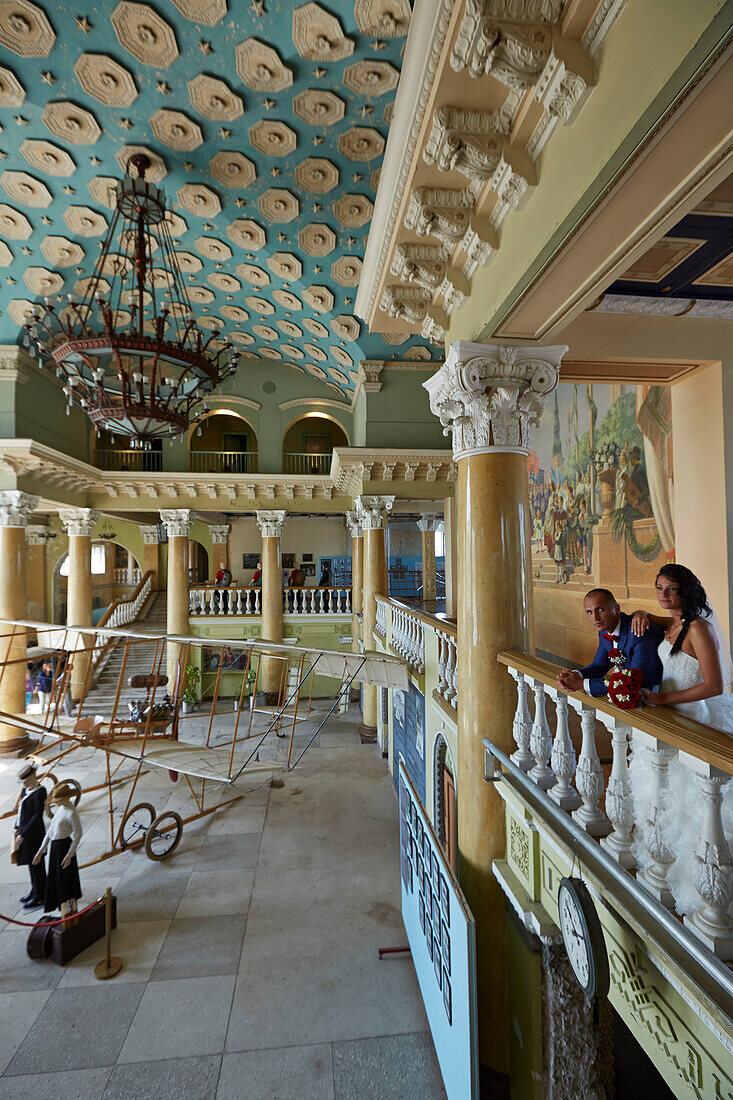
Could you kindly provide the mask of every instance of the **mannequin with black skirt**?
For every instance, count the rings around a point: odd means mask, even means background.
[[[48,848],[49,856],[44,908],[46,913],[52,913],[60,909],[62,918],[77,912],[77,900],[82,896],[76,853],[82,834],[81,821],[72,801],[76,791],[70,784],[63,781],[55,786],[47,801],[48,808],[55,806],[44,840],[33,862],[39,863]]]
[[[26,760],[19,770],[18,777],[23,786],[15,824],[15,861],[17,865],[30,867],[31,891],[20,900],[29,911],[44,906],[46,887],[46,871],[43,856],[39,860],[35,858],[43,842],[45,832],[44,813],[47,791],[38,781],[35,766]]]

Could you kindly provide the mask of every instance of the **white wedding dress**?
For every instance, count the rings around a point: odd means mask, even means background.
[[[691,913],[700,907],[701,901],[693,882],[694,855],[699,839],[703,814],[703,804],[699,778],[675,756],[670,760],[668,772],[669,780],[660,819],[660,827],[665,844],[676,857],[668,872],[667,881],[674,897],[677,911],[681,914]],[[650,865],[651,859],[643,843],[643,824],[650,805],[652,790],[652,768],[648,751],[637,744],[631,744],[630,775],[637,827],[634,844],[634,853],[639,871]],[[697,659],[681,650],[673,655],[671,643],[665,638],[659,645],[658,652],[663,670],[660,692],[681,691],[697,685],[703,680]],[[726,732],[733,737],[733,695],[726,693],[704,700],[673,705],[673,709],[696,721]],[[733,851],[733,780],[725,789],[722,809],[723,825],[729,846]]]

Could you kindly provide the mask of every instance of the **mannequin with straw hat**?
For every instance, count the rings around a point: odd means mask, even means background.
[[[45,837],[33,862],[39,863],[48,848],[49,856],[44,908],[48,914],[60,909],[62,917],[75,913],[77,909],[77,902],[82,894],[76,857],[76,851],[82,836],[81,822],[73,801],[77,790],[70,784],[64,781],[56,784],[47,801],[47,808],[51,814],[51,806],[55,806]]]
[[[20,899],[26,909],[40,908],[44,904],[46,888],[46,876],[44,859],[34,860],[43,840],[45,831],[44,818],[46,790],[39,782],[34,764],[30,761],[24,760],[18,772],[18,778],[22,785],[22,789],[15,823],[14,840],[15,863],[29,867],[31,882],[31,891]]]

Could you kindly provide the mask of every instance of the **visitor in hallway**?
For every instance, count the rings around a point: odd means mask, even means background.
[[[46,712],[49,708],[53,684],[53,667],[50,661],[45,661],[39,674],[36,681],[36,689],[38,693],[42,713]]]

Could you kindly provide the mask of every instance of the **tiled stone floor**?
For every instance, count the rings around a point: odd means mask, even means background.
[[[284,787],[272,789],[260,776],[238,784],[245,798],[220,813],[185,827],[179,850],[165,863],[152,863],[140,852],[128,853],[81,872],[86,902],[110,884],[117,894],[119,924],[112,949],[125,961],[122,973],[110,982],[96,982],[92,968],[104,951],[100,942],[64,968],[26,958],[26,930],[0,922],[0,1100],[139,1100],[204,1100],[392,1100],[445,1097],[412,965],[407,956],[378,961],[377,947],[404,943],[400,913],[397,804],[377,746],[359,745],[356,714],[331,719],[294,773],[284,773]],[[79,861],[103,849],[107,822],[103,796],[90,794],[80,804],[85,832]],[[174,787],[163,772],[142,778],[135,801],[150,800],[157,808],[188,806],[181,781]],[[25,919],[17,898],[26,891],[27,870],[0,863],[0,913]],[[101,777],[102,758],[81,750],[56,774],[76,776],[87,785]],[[0,761],[0,813],[11,808],[17,789],[17,761]],[[0,822],[0,850],[6,853],[12,819]],[[309,727],[303,726],[297,740],[303,744]]]

